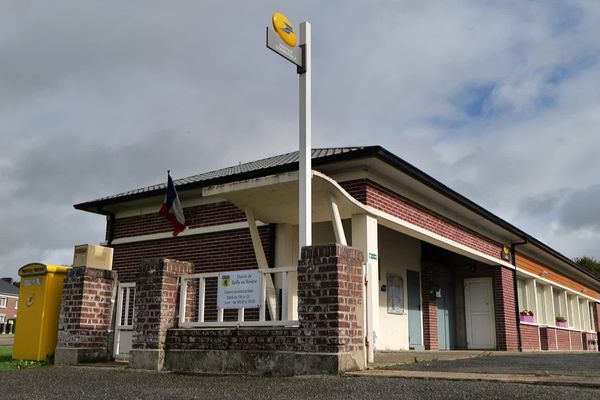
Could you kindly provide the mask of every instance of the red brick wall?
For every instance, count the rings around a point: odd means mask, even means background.
[[[368,179],[362,179],[339,183],[345,190],[358,200],[368,205],[447,238],[496,258],[500,258],[502,245],[487,238],[443,216],[420,205]]]
[[[518,348],[517,325],[515,312],[515,304],[516,298],[514,290],[513,271],[507,268],[501,267],[495,269],[493,278],[496,321],[497,340],[498,350],[516,351]]]
[[[169,329],[167,336],[167,349],[227,350],[284,351],[293,351],[317,353],[331,353],[361,351],[364,347],[363,343],[364,337],[362,326],[358,323],[357,316],[362,305],[362,252],[345,246],[337,245],[305,247],[302,252],[302,259],[298,267],[298,296],[300,328],[248,328],[200,329]]]
[[[218,202],[209,204],[184,208],[184,213],[188,227],[193,228],[209,226],[245,221],[246,219],[244,212],[229,202]],[[114,239],[162,232],[168,232],[172,231],[172,225],[157,213],[147,214],[115,219],[114,230]],[[110,227],[107,223],[107,236],[109,231]]]
[[[196,273],[254,268],[258,267],[248,227],[243,229],[150,241],[116,245],[114,247],[113,269],[118,271],[121,282],[135,282],[141,259],[162,257],[190,262],[194,264]],[[259,231],[265,252],[268,260],[273,260],[273,232],[269,226],[261,226]]]
[[[302,250],[301,259],[298,266],[298,311],[301,324],[301,335],[299,339],[299,351],[331,353],[362,351],[364,347],[364,339],[363,328],[358,322],[357,317],[362,310],[362,295],[364,286],[362,265],[363,259],[363,253],[356,249],[340,245],[305,246]]]
[[[17,314],[17,308],[15,308],[18,298],[12,297],[8,297],[8,295],[6,295],[0,294],[0,297],[6,297],[7,299],[7,304],[5,308],[0,308],[0,315],[4,315],[5,317],[5,321],[8,321],[9,319],[16,318]]]
[[[538,326],[525,324],[522,323],[520,326],[521,338],[522,350],[527,351],[536,351],[540,350],[540,331]]]
[[[58,340],[58,347],[83,348],[93,348],[109,352],[109,334],[111,318],[111,300],[114,287],[117,281],[117,274],[113,271],[101,270],[82,267],[71,269],[64,283],[61,305]]]
[[[540,346],[541,350],[555,350],[556,348],[555,333],[553,329],[546,327],[540,327]]]
[[[429,290],[432,282],[433,266],[426,263],[422,263],[421,280],[422,314],[423,322],[423,332],[424,346],[426,350],[436,350],[439,348],[438,337],[437,314],[437,304],[436,299],[431,297]]]
[[[577,331],[569,331],[571,343],[571,350],[575,350],[575,351],[579,350],[583,350],[582,333],[583,332]]]
[[[556,338],[558,350],[571,350],[569,334],[569,330],[563,329],[555,329],[556,333]]]
[[[136,284],[135,307],[133,326],[134,333],[132,345],[132,349],[162,349],[166,341],[167,329],[174,326],[178,303],[178,276],[192,272],[193,268],[192,264],[185,262],[161,258],[144,260],[141,264]]]
[[[583,342],[583,346],[585,350],[598,351],[598,334],[596,333],[591,333],[585,332],[583,333],[582,334]]]

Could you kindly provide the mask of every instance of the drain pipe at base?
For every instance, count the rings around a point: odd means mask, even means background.
[[[521,327],[520,326],[520,312],[518,302],[518,287],[517,276],[516,255],[515,250],[517,246],[524,245],[528,243],[528,239],[524,239],[522,242],[512,243],[511,246],[511,260],[514,267],[513,272],[513,281],[515,300],[516,323],[518,344],[518,351],[522,353]]]

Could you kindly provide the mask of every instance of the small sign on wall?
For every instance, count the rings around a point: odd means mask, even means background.
[[[261,288],[262,273],[258,270],[245,270],[243,271],[220,272],[218,278],[217,303],[217,307],[223,309],[260,308],[262,303]]]
[[[386,274],[387,284],[387,312],[390,314],[404,314],[404,299],[403,280],[400,276],[392,274]]]

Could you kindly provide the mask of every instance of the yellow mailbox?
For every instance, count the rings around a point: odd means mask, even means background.
[[[31,263],[20,268],[18,272],[20,277],[19,303],[13,351],[13,359],[26,360],[45,360],[54,353],[57,341],[59,318],[63,285],[69,267],[43,264],[39,263]]]

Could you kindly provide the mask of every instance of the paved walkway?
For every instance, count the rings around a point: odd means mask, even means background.
[[[347,374],[351,376],[430,379],[522,383],[561,386],[572,386],[596,388],[600,388],[600,353],[594,352],[562,353],[558,352],[546,353],[488,353],[478,356],[473,353],[458,352],[456,359],[448,360],[452,357],[445,352],[439,356],[440,360],[434,358],[437,352],[429,352],[429,359],[419,360],[420,355],[416,354],[413,358],[418,362],[406,363],[406,355],[399,354],[396,360],[402,362],[398,364],[389,363],[394,358],[389,354],[384,359],[389,362],[375,365],[373,369]]]

